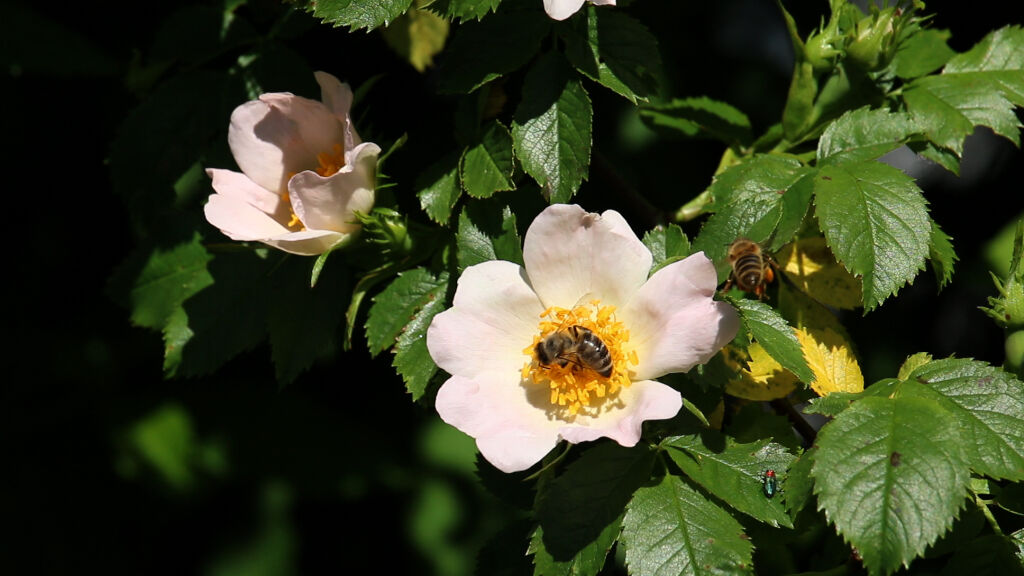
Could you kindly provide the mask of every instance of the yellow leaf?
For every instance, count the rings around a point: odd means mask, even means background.
[[[864,390],[864,381],[862,373],[849,345],[841,335],[831,329],[819,330],[797,329],[796,335],[815,378],[810,387],[822,397],[834,392],[845,392],[856,393]]]
[[[739,374],[741,378],[727,382],[725,390],[729,394],[736,397],[757,401],[768,401],[785,397],[795,389],[797,381],[797,377],[789,371],[785,369],[768,354],[759,343],[754,342],[748,347],[747,351],[750,357],[745,367],[740,367],[739,362],[735,357],[738,353],[730,348],[725,349],[726,362],[733,366]]]
[[[860,281],[838,263],[822,236],[801,239],[786,246],[775,254],[775,258],[780,268],[792,282],[805,292],[823,304],[843,309],[852,309],[862,306],[863,300]]]
[[[449,30],[449,22],[428,11],[412,8],[398,18],[383,31],[383,35],[388,44],[401,56],[407,59],[412,66],[420,73],[433,64],[433,57],[443,49]]]

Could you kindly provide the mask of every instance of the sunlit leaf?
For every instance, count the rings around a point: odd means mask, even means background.
[[[835,392],[856,393],[864,390],[864,379],[858,363],[848,342],[839,334],[829,329],[820,330],[796,329],[796,336],[800,343],[809,366],[814,375],[811,387],[819,396],[826,396]]]
[[[362,29],[373,29],[381,26],[385,26],[394,21],[408,10],[414,0],[309,0],[307,8],[312,10],[314,16],[321,19],[326,23],[338,26],[347,26],[353,30]]]
[[[829,246],[841,263],[854,275],[861,277],[865,311],[872,310],[906,283],[911,282],[924,267],[930,244],[931,224],[924,197],[912,179],[897,168],[870,161],[853,164],[843,164],[824,167],[814,180],[816,212]]]
[[[666,475],[655,485],[638,489],[630,503],[623,524],[622,539],[626,547],[626,563],[632,576],[692,575],[716,573],[731,574],[744,573],[752,568],[752,543],[742,537],[743,527],[728,513],[676,476]]]
[[[1019,26],[1006,26],[991,33],[967,52],[951,58],[940,75],[930,75],[915,80],[909,84],[903,94],[907,108],[917,123],[925,129],[930,140],[937,145],[954,152],[958,156],[962,155],[964,139],[973,132],[975,126],[988,126],[996,133],[1018,144],[1021,124],[1013,109],[1024,105],[1024,29]]]
[[[536,180],[551,203],[567,202],[571,199],[588,173],[592,140],[592,109],[590,100],[581,83],[575,77],[560,55],[552,53],[539,60],[529,71],[524,81],[522,100],[516,110],[512,130],[516,154],[526,172]]]
[[[819,432],[812,471],[819,504],[840,534],[858,550],[868,571],[873,574],[889,573],[918,556],[949,528],[964,503],[970,476],[959,429],[949,412],[932,401],[898,396],[894,398],[864,398],[842,412]]]
[[[663,444],[669,448],[668,454],[688,477],[732,507],[760,521],[773,526],[792,527],[792,522],[780,499],[768,498],[763,494],[763,476],[765,471],[774,470],[779,477],[784,477],[786,470],[795,459],[783,446],[763,439],[750,443],[738,443],[729,438],[710,431],[701,435],[681,436]]]
[[[460,163],[460,173],[463,186],[469,196],[480,198],[488,197],[498,191],[512,190],[516,187],[511,177],[514,169],[512,137],[507,128],[497,122],[492,122],[485,128],[478,141],[466,149]]]

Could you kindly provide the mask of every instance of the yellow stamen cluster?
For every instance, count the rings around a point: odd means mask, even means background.
[[[631,384],[630,367],[639,364],[636,351],[628,348],[629,333],[621,322],[615,318],[615,306],[602,306],[599,299],[586,304],[579,305],[571,309],[552,307],[542,313],[537,333],[532,343],[522,352],[531,358],[523,367],[522,374],[524,382],[548,386],[550,390],[550,405],[565,416],[573,417],[581,412],[596,414],[606,402],[616,397],[620,389]],[[560,357],[568,360],[563,367],[557,361],[547,365],[541,364],[536,354],[537,345],[557,332],[564,332],[573,326],[580,326],[588,329],[602,341],[609,351],[612,365],[612,372],[608,377],[604,377],[583,362],[574,353],[575,342],[569,345]]]
[[[315,171],[321,176],[328,177],[337,173],[345,164],[344,149],[342,145],[336,143],[330,152],[323,152],[318,154],[317,158],[319,166]]]
[[[344,148],[341,144],[335,143],[330,152],[322,152],[317,155],[318,166],[314,171],[322,177],[329,177],[339,172],[341,168],[345,166]],[[307,230],[291,206],[290,196],[286,190],[282,195],[283,202],[288,203],[291,213],[291,217],[286,226],[291,229],[299,231]],[[290,173],[288,176],[289,180],[296,173]]]

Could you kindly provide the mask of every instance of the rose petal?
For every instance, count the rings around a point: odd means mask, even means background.
[[[212,185],[218,194],[242,200],[270,216],[282,225],[286,225],[290,218],[290,205],[283,200],[281,196],[258,185],[242,173],[229,170],[209,168],[205,171],[212,180]]]
[[[475,438],[482,455],[497,468],[505,472],[513,472],[526,469],[542,459],[557,443],[558,437],[555,425],[546,419],[543,411],[538,410],[524,400],[525,392],[515,379],[492,371],[473,380],[454,375],[440,387],[434,404],[442,420]]]
[[[294,124],[278,110],[276,111],[263,102],[257,100],[245,103],[235,108],[231,116],[228,134],[228,143],[237,164],[246,175],[260,186],[276,193],[284,191],[288,175],[306,167],[295,159],[306,149],[298,141]],[[293,165],[286,165],[285,161],[286,157],[292,158]]]
[[[630,346],[635,348],[640,362],[636,369],[636,379],[656,378],[669,372],[685,372],[694,366],[708,361],[717,351],[734,338],[739,326],[738,316],[730,304],[711,300],[718,284],[715,268],[709,259],[701,252],[658,270],[620,312],[620,318],[630,330]]]
[[[344,233],[353,233],[361,227],[352,212],[368,213],[374,205],[374,174],[379,147],[375,144],[365,143],[351,156],[357,163],[345,166],[337,173],[326,178],[310,170],[295,175],[287,184],[293,210],[306,227],[312,229],[332,230]]]
[[[678,391],[664,384],[651,380],[633,381],[630,387],[621,389],[619,397],[625,407],[620,410],[611,410],[596,418],[580,419],[580,424],[564,426],[558,430],[561,437],[572,443],[595,440],[604,437],[609,438],[626,447],[634,446],[641,437],[643,422],[649,420],[660,420],[674,417],[682,406],[682,396]]]
[[[328,230],[305,230],[298,232],[292,232],[274,237],[260,240],[263,242],[286,252],[299,255],[312,256],[321,254],[330,250],[348,239],[351,235]]]
[[[578,11],[585,0],[544,0],[544,7],[546,12],[552,19],[559,20],[564,20]]]
[[[204,207],[204,212],[206,219],[223,233],[234,240],[243,241],[263,240],[272,237],[287,233],[288,229],[268,215],[246,201],[239,198],[223,194],[212,194]]]
[[[568,308],[596,297],[602,299],[603,304],[622,305],[646,280],[652,261],[651,253],[636,236],[620,214],[610,210],[600,215],[586,212],[577,205],[556,205],[546,208],[532,223],[524,240],[523,256],[530,282],[546,306],[555,305]]]
[[[299,156],[295,161],[306,162],[301,170],[318,168],[317,155],[321,153],[333,153],[333,146],[344,143],[343,124],[326,105],[317,101],[284,93],[269,93],[260,96],[260,101],[281,112],[293,125],[296,142],[290,142],[294,147],[286,148],[286,153]]]
[[[351,122],[350,111],[353,99],[353,93],[348,84],[340,82],[335,76],[321,71],[317,71],[313,73],[321,89],[321,99],[325,106],[338,118],[346,132],[345,150],[350,150],[362,143]]]
[[[535,294],[522,277],[522,270],[518,265],[504,261],[490,261],[468,267],[460,277],[454,300],[453,307],[435,316],[427,330],[427,348],[436,364],[450,374],[472,377],[487,371],[503,370],[518,376],[520,370],[528,359],[521,351],[530,345],[537,330],[543,308]]]

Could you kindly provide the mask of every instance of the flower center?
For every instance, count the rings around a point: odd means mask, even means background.
[[[322,152],[317,155],[318,166],[315,171],[321,176],[328,177],[337,173],[345,164],[344,149],[341,144],[335,143],[330,152]]]
[[[314,171],[322,177],[328,177],[338,173],[345,164],[344,148],[341,144],[335,143],[330,152],[322,152],[317,155],[318,166]],[[282,195],[282,199],[288,203],[291,216],[289,222],[285,225],[293,231],[302,231],[307,229],[292,208],[289,194],[285,191]],[[295,175],[295,173],[289,173],[289,179]]]
[[[616,320],[614,306],[602,306],[599,299],[570,309],[552,307],[544,311],[532,344],[522,351],[531,359],[523,366],[522,375],[525,382],[548,386],[550,390],[549,401],[552,407],[567,417],[573,417],[582,412],[595,416],[607,401],[616,397],[621,388],[631,386],[630,367],[639,364],[636,352],[628,347],[629,334],[622,322]]]

